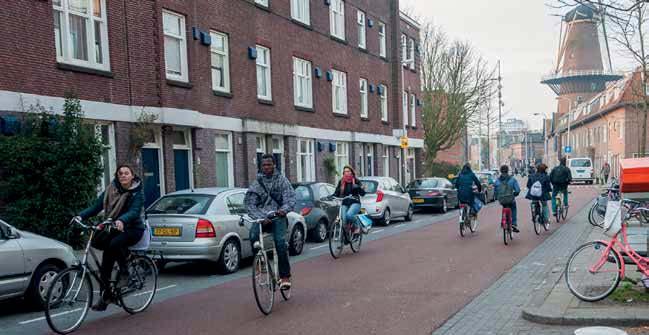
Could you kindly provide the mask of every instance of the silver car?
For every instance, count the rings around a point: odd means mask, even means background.
[[[403,218],[407,221],[412,220],[414,209],[413,203],[410,196],[402,186],[395,180],[389,177],[361,177],[360,180],[367,194],[361,198],[362,211],[369,215],[373,219],[379,221],[388,226],[394,218]]]
[[[76,259],[71,247],[63,243],[35,234],[19,230],[0,219],[0,300],[23,296],[35,306],[44,307],[48,285],[59,272],[75,263]]]
[[[146,217],[152,229],[152,237],[149,252],[163,255],[157,262],[160,269],[169,261],[209,261],[216,262],[220,270],[225,273],[233,273],[239,269],[241,259],[253,256],[249,235],[250,224],[240,225],[241,217],[247,215],[244,200],[246,189],[240,188],[205,188],[174,192],[161,197],[146,210]],[[292,212],[288,214],[289,226],[287,231],[289,244],[290,255],[302,254],[307,232],[305,221],[301,215]]]

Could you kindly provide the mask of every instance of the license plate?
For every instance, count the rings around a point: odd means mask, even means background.
[[[412,200],[414,201],[412,202],[417,203],[423,203],[426,201],[423,199],[416,199],[418,198]]]
[[[575,172],[579,173],[583,173],[586,171],[584,170],[578,170]]]
[[[153,233],[154,236],[180,236],[181,234],[181,229],[179,228],[170,228],[164,227],[166,228],[154,228]]]

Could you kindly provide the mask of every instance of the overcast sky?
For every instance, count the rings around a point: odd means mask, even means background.
[[[430,20],[445,31],[452,38],[469,41],[485,58],[494,64],[500,59],[502,64],[504,111],[508,113],[505,118],[514,117],[529,121],[530,128],[541,128],[541,117],[532,115],[536,113],[544,113],[548,115],[556,110],[555,94],[547,87],[539,83],[542,75],[551,73],[559,42],[560,18],[552,15],[558,12],[547,7],[545,0],[500,0],[494,1],[476,0],[454,1],[428,0],[401,0],[401,8],[413,8],[421,21]]]

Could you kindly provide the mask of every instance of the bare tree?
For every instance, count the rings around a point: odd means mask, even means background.
[[[428,23],[422,30],[422,54],[421,71],[424,103],[423,110],[423,125],[425,132],[425,144],[427,152],[427,165],[431,166],[439,152],[450,148],[466,135],[467,129],[475,125],[479,118],[479,110],[485,106],[492,97],[494,90],[494,71],[482,57],[478,55],[469,43],[458,41],[450,41],[445,33]]]

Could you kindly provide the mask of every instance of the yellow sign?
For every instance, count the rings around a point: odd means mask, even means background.
[[[409,140],[407,136],[403,136],[401,137],[400,138],[400,145],[402,149],[407,149],[409,146],[408,140]]]

